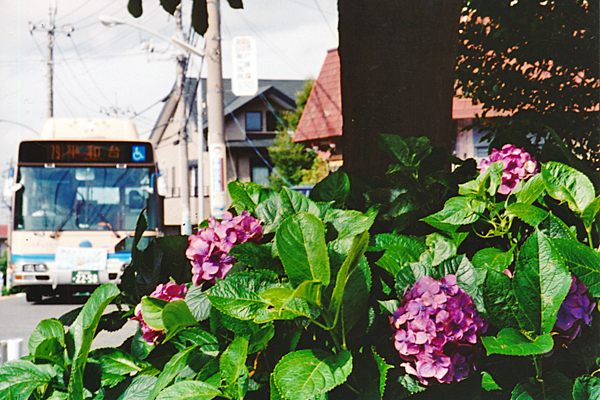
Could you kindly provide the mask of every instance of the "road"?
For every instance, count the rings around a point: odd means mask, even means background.
[[[84,304],[88,297],[82,296],[73,296],[71,302],[73,304],[68,304],[58,298],[46,298],[38,303],[30,303],[26,301],[24,294],[17,294],[8,296],[0,297],[0,340],[17,339],[23,339],[21,346],[21,355],[28,355],[28,349],[27,345],[29,337],[40,321],[49,318],[57,318],[71,310]],[[92,349],[113,346],[119,346],[125,339],[134,334],[137,328],[137,322],[133,321],[129,321],[122,329],[116,332],[109,332],[103,331],[93,340]],[[116,309],[115,305],[110,305],[105,312],[110,312]]]

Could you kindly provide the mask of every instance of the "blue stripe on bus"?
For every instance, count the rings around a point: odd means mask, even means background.
[[[15,254],[11,254],[11,261],[16,262],[29,262],[36,263],[51,262],[55,261],[55,254],[29,254],[25,255]],[[108,259],[116,259],[123,262],[129,263],[132,260],[131,253],[112,253],[108,255]]]

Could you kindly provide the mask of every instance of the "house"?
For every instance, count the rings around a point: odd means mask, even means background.
[[[308,148],[312,148],[318,151],[319,155],[328,163],[329,170],[334,171],[342,165],[342,157],[338,150],[337,143],[342,134],[342,108],[340,73],[340,61],[338,51],[334,49],[328,51],[321,70],[311,92],[293,138],[294,142],[302,143]]]
[[[308,100],[294,136],[294,142],[302,143],[308,148],[318,149],[321,156],[328,161],[330,170],[334,170],[343,164],[342,155],[339,149],[338,142],[342,135],[343,124],[340,73],[340,61],[337,49],[329,50]],[[457,128],[457,137],[455,145],[455,155],[460,158],[474,158],[478,159],[487,156],[488,143],[479,141],[484,134],[474,129],[463,131],[465,127],[472,124],[477,115],[482,115],[482,105],[473,105],[470,99],[457,96],[453,100],[453,119]],[[490,111],[486,116],[491,117],[501,115]]]
[[[208,128],[206,117],[206,79],[187,78],[183,94],[176,86],[165,99],[163,109],[150,136],[155,148],[160,169],[166,184],[166,195],[164,201],[164,221],[166,234],[178,234],[180,230],[182,209],[180,175],[181,163],[185,150],[181,145],[187,142],[188,173],[190,185],[191,224],[194,226],[201,222],[199,206],[203,206],[203,218],[209,217],[209,178],[208,155],[206,151]],[[304,80],[259,80],[258,91],[254,96],[236,97],[231,90],[231,79],[223,79],[225,124],[224,133],[227,147],[226,164],[228,181],[238,179],[245,182],[255,182],[268,187],[271,168],[267,148],[273,144],[280,110],[296,110],[295,96],[304,86]],[[200,146],[203,150],[203,188],[198,188],[198,157]],[[199,130],[203,135],[203,141],[199,143]],[[198,100],[201,104],[201,113],[198,112]],[[183,107],[183,99],[186,99],[187,107]]]

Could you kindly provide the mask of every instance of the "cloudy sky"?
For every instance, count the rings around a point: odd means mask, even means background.
[[[108,28],[99,22],[99,16],[108,15],[127,20],[170,37],[175,31],[174,18],[161,8],[159,0],[143,0],[144,14],[136,20],[126,11],[127,0],[0,0],[0,140],[0,170],[3,182],[20,140],[35,138],[47,117],[47,64],[48,40],[47,29],[51,5],[55,11],[54,80],[54,116],[68,118],[102,118],[108,115],[132,118],[142,136],[148,135],[161,108],[161,101],[169,92],[175,81],[175,49],[168,43],[143,31],[124,25]],[[244,10],[233,10],[222,0],[222,32],[223,74],[225,78],[231,77],[231,43],[234,36],[253,36],[256,41],[259,79],[308,79],[317,77],[327,50],[337,47],[337,0],[244,0]],[[191,0],[182,0],[185,37],[201,49],[204,44],[203,38],[189,33]],[[197,77],[200,72],[201,60],[195,56],[187,74]],[[7,223],[5,207],[0,203],[0,223]],[[207,74],[205,64],[201,75]]]

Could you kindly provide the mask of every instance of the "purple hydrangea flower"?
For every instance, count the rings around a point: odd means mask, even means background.
[[[519,181],[527,179],[537,173],[537,163],[534,157],[531,157],[529,153],[525,152],[523,148],[518,148],[511,144],[505,144],[501,150],[493,149],[488,158],[481,160],[480,165],[480,171],[484,171],[492,164],[499,161],[503,161],[503,168],[502,181],[498,193],[505,195],[510,194]]]
[[[187,286],[184,284],[179,285],[176,283],[171,281],[166,284],[159,284],[153,292],[149,296],[170,302],[176,300],[183,300],[187,293]],[[135,309],[135,316],[131,319],[139,321],[143,339],[144,339],[151,344],[158,344],[165,336],[163,330],[156,330],[150,327],[144,320],[142,314],[142,306],[140,302]]]
[[[394,337],[395,346],[404,362],[400,364],[405,368],[406,373],[416,376],[422,384],[429,385],[436,383],[449,383],[454,380],[459,381],[466,377],[471,370],[475,370],[479,356],[481,344],[479,338],[487,329],[487,320],[478,317],[472,298],[456,285],[456,275],[448,275],[440,281],[427,277],[420,278],[405,294],[389,322],[396,330]]]
[[[589,325],[592,319],[591,315],[596,303],[591,303],[586,293],[587,289],[586,285],[572,275],[572,282],[568,293],[565,299],[559,309],[557,319],[553,331],[557,333],[554,337],[555,348],[571,343],[580,333],[582,324]]]
[[[232,267],[235,261],[234,257],[228,255],[229,251],[236,245],[249,241],[258,242],[262,238],[263,230],[260,220],[251,216],[247,211],[243,211],[241,215],[234,217],[230,212],[225,212],[221,221],[210,218],[208,227],[202,229],[195,235],[189,236],[189,246],[186,252],[187,258],[191,260],[193,276],[192,280],[195,285],[199,285],[204,281],[214,282],[216,278],[223,279]]]

